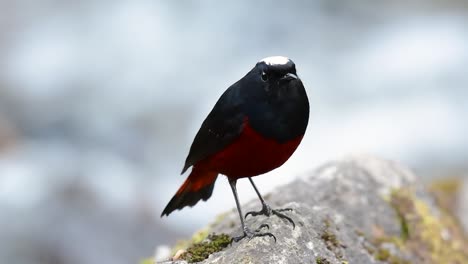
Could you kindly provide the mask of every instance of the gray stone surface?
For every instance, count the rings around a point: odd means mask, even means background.
[[[457,215],[466,233],[468,233],[468,176],[467,174],[462,182],[462,185],[460,189],[457,204]]]
[[[396,212],[387,199],[391,191],[403,187],[413,186],[418,199],[425,202],[430,210],[436,209],[433,200],[417,181],[411,172],[394,162],[368,157],[354,157],[329,163],[316,170],[309,178],[296,180],[288,185],[280,187],[265,196],[272,208],[293,208],[293,212],[285,212],[297,223],[294,230],[291,224],[275,216],[268,217],[260,216],[247,218],[246,225],[253,230],[264,223],[270,224],[270,230],[277,238],[277,242],[268,237],[245,239],[228,247],[224,250],[213,254],[202,263],[296,263],[344,264],[389,263],[376,260],[375,248],[370,250],[373,246],[368,238],[384,232],[386,237],[400,237],[402,233],[402,225]],[[211,232],[228,234],[232,236],[240,235],[241,231],[237,211],[233,209],[221,220],[211,226]],[[383,247],[401,260],[409,257],[412,263],[423,263],[399,252],[394,244],[388,243]],[[261,209],[260,201],[255,200],[243,205],[244,212]]]

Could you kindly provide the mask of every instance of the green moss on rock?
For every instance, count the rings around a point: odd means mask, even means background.
[[[375,252],[374,257],[377,260],[385,262],[392,264],[412,264],[407,260],[403,259],[390,253],[391,252],[387,249],[383,248],[377,248],[379,249]]]
[[[204,240],[208,237],[210,230],[209,228],[204,228],[194,233],[191,239],[183,240],[179,240],[172,249],[171,251],[171,255],[175,255],[174,254],[181,249],[185,249],[189,247],[191,245],[202,242]]]
[[[397,216],[397,220],[400,224],[400,235],[387,235],[383,233],[370,238],[366,236],[363,245],[367,250],[376,260],[392,264],[408,264],[413,263],[408,260],[418,260],[414,263],[442,263],[459,264],[468,263],[468,241],[464,234],[462,227],[456,219],[446,207],[438,202],[442,201],[447,204],[448,198],[442,194],[452,194],[456,190],[456,184],[452,182],[442,184],[438,184],[438,189],[433,186],[430,187],[430,194],[433,194],[438,207],[434,208],[430,206],[423,200],[417,197],[413,189],[409,188],[402,188],[393,190],[390,196],[386,199],[395,211]],[[435,189],[439,190],[438,196],[434,195]],[[394,250],[389,250],[389,248],[394,248]]]
[[[468,263],[468,243],[460,226],[456,219],[446,210],[442,209],[438,210],[432,210],[430,206],[424,201],[416,196],[411,188],[402,188],[393,191],[389,199],[389,203],[394,209],[397,215],[400,226],[401,232],[400,236],[382,236],[373,238],[372,243],[375,248],[372,252],[376,260],[382,261],[393,264],[405,264],[410,262],[398,256],[391,254],[389,250],[385,249],[382,245],[389,244],[393,244],[401,251],[415,259],[419,259],[423,263],[452,263],[457,264]],[[448,185],[443,185],[445,190],[449,189],[453,191],[453,184]]]
[[[339,241],[335,233],[334,232],[333,233],[331,220],[327,218],[327,219],[324,220],[325,227],[322,231],[320,235],[320,237],[325,244],[328,250],[332,251],[338,259],[343,259],[343,254],[342,250],[345,246]]]
[[[226,213],[219,214],[216,218],[214,222],[212,222],[209,226],[198,231],[194,233],[190,239],[177,241],[175,245],[171,250],[171,255],[175,255],[174,254],[181,249],[185,249],[194,244],[199,243],[206,239],[210,233],[212,227],[221,222],[222,222],[229,213],[230,212],[226,212]]]
[[[444,178],[446,179],[441,179],[433,181],[429,185],[428,190],[434,197],[436,201],[439,206],[444,212],[453,216],[455,214],[458,196],[460,189],[463,184],[462,180],[458,178]]]
[[[380,261],[386,261],[390,258],[391,254],[390,253],[387,249],[379,248],[375,254],[374,256],[375,258],[376,259]]]
[[[205,240],[194,244],[188,248],[186,253],[182,254],[181,258],[186,260],[190,263],[202,261],[207,258],[212,254],[220,251],[229,245],[231,241],[231,239],[228,235],[224,234],[216,235],[217,234],[212,234],[207,237],[207,239]]]
[[[322,257],[316,257],[316,264],[330,264],[330,263],[326,258]]]
[[[325,243],[328,249],[331,250],[340,246],[340,244],[335,234],[329,230],[327,229],[328,230],[324,230],[321,235],[321,238]]]

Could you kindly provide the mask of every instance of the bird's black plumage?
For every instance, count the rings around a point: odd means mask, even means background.
[[[238,94],[238,82],[226,90],[202,124],[192,144],[183,169],[182,174],[191,166],[197,162],[219,151],[235,140],[239,136],[242,131],[242,125],[245,115],[242,109],[242,102],[240,96]]]
[[[290,59],[285,65],[270,65],[263,61],[256,64],[254,68],[241,79],[228,88],[223,94],[202,124],[192,144],[183,169],[182,174],[191,166],[223,149],[241,135],[244,121],[248,119],[251,126],[264,137],[277,140],[280,144],[304,134],[308,122],[309,112],[309,102],[303,84],[297,77],[295,65]],[[285,78],[285,76],[294,76],[295,78]]]
[[[304,135],[308,123],[309,113],[309,102],[302,82],[297,76],[295,65],[290,59],[280,56],[266,58],[257,63],[254,68],[225,91],[202,124],[192,144],[182,172],[193,166],[190,174],[164,209],[161,216],[168,215],[175,210],[194,205],[201,200],[209,200],[219,174],[227,175],[236,203],[243,232],[242,236],[233,238],[235,242],[247,237],[251,238],[269,236],[274,238],[273,233],[263,233],[258,230],[252,231],[245,225],[244,218],[239,201],[236,186],[237,179],[248,177],[262,204],[262,210],[255,212],[249,212],[245,215],[275,215],[292,223],[294,228],[294,220],[281,212],[291,210],[287,208],[280,210],[271,209],[260,194],[251,177],[268,172],[284,164],[291,156],[299,145]]]

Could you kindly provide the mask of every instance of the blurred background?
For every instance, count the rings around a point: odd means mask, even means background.
[[[263,194],[298,177],[304,177],[319,164],[352,153],[370,153],[407,164],[426,180],[438,177],[467,174],[468,165],[468,2],[460,0],[339,1],[335,0],[295,1],[273,3],[269,1],[108,1],[0,0],[0,245],[0,263],[61,264],[135,263],[203,227],[216,215],[235,206],[227,180],[220,178],[210,200],[162,219],[159,214],[185,178],[179,174],[193,138],[201,123],[223,91],[249,71],[259,59],[273,55],[284,55],[293,59],[308,92],[311,105],[311,117],[307,133],[299,149],[284,166],[256,180]],[[256,197],[248,183],[241,181],[238,188],[243,202]]]

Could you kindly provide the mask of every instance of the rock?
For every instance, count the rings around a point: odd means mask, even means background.
[[[460,187],[458,199],[457,204],[457,209],[456,213],[462,224],[466,233],[468,233],[468,178],[465,178],[462,182]]]
[[[457,177],[445,177],[438,179],[432,181],[429,186],[429,190],[434,196],[439,206],[446,210],[451,214],[456,216],[456,219],[460,221],[460,223],[464,230],[466,235],[468,232],[468,176],[459,176]]]
[[[288,222],[273,216],[268,218],[264,216],[247,218],[246,225],[254,229],[266,222],[270,227],[270,231],[277,237],[277,242],[268,237],[245,239],[211,255],[200,263],[314,263],[318,264],[371,263],[468,263],[468,245],[462,230],[452,216],[438,206],[436,200],[426,188],[416,180],[415,176],[408,170],[394,162],[368,157],[355,157],[327,164],[318,169],[307,179],[299,179],[264,196],[272,208],[293,208],[293,212],[286,212],[296,223],[295,229]],[[233,209],[224,215],[209,227],[209,233],[225,233],[231,236],[240,235],[241,231],[237,211]],[[252,201],[242,207],[244,212],[261,209],[259,201]],[[169,261],[163,263],[182,263]]]

